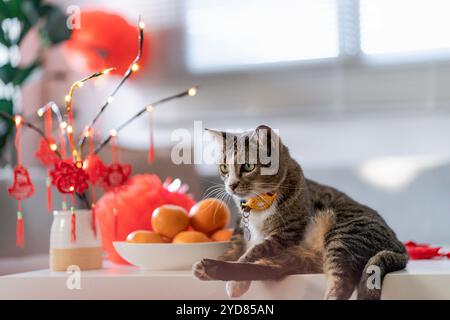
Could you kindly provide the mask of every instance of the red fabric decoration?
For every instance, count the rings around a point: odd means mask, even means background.
[[[51,178],[49,177],[47,177],[46,181],[47,195],[47,206],[48,212],[52,212],[53,210],[53,200],[52,189]],[[50,171],[48,171],[48,175],[50,174]]]
[[[60,162],[56,163],[54,169],[50,173],[53,186],[54,184],[60,193],[65,194],[74,194],[74,192],[81,193],[88,189],[88,181],[89,177],[84,171],[82,167],[82,162],[77,162],[75,163],[63,161],[58,161]]]
[[[165,204],[171,204],[181,206],[188,211],[196,203],[191,197],[185,194],[177,192],[170,192],[164,187],[157,175],[150,174],[132,176],[124,186],[116,190],[105,193],[98,201],[96,205],[96,213],[98,220],[98,227],[100,231],[104,250],[107,252],[110,260],[116,263],[128,264],[116,253],[112,243],[114,241],[124,241],[128,234],[136,230],[151,230],[151,216],[154,210],[158,207]],[[115,207],[120,218],[120,222],[115,231],[115,219],[112,213]]]
[[[68,60],[77,71],[96,71],[112,67],[117,69],[111,72],[122,76],[138,53],[138,30],[135,25],[129,24],[122,16],[102,11],[82,11],[80,18],[82,22],[82,28],[73,30],[71,37],[65,44],[65,50],[68,56]],[[149,45],[150,43],[147,33],[143,45],[142,56],[139,62],[140,68],[144,68],[148,60],[150,49]]]
[[[83,167],[93,185],[95,185],[98,181],[103,175],[106,169],[106,168],[102,161],[100,157],[94,154],[92,154],[87,156],[83,164]]]
[[[427,244],[419,244],[412,241],[409,241],[404,243],[405,246],[409,255],[412,260],[427,259],[432,259],[436,257],[441,257],[446,255],[441,253],[440,254],[441,247],[432,247]]]
[[[22,248],[24,248],[25,243],[24,240],[24,227],[23,218],[21,213],[20,210],[17,214],[16,234],[16,246]]]
[[[150,164],[152,164],[154,160],[155,154],[154,138],[153,125],[153,111],[150,111],[149,114],[149,128],[150,134],[149,138],[150,144],[149,143],[148,162]]]
[[[41,164],[46,167],[50,167],[56,163],[59,159],[57,155],[54,151],[50,149],[49,143],[52,144],[56,143],[55,139],[51,138],[48,138],[48,142],[43,138],[41,138],[39,142],[39,147],[36,153],[35,154],[36,158],[40,160]]]
[[[120,187],[126,183],[131,173],[132,168],[131,165],[127,164],[114,163],[105,168],[102,177],[102,183],[103,187],[107,190],[111,190]]]
[[[32,196],[34,193],[34,186],[32,182],[28,171],[25,167],[21,165],[17,165],[14,169],[13,176],[13,185],[7,189],[11,196],[17,200],[22,200]]]

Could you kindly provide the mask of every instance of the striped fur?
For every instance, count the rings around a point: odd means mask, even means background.
[[[348,299],[356,288],[358,293],[358,299],[380,299],[381,289],[368,285],[374,265],[379,269],[381,282],[386,273],[402,269],[406,266],[408,259],[405,248],[381,216],[374,210],[359,203],[340,191],[305,178],[299,164],[291,158],[287,147],[280,143],[279,154],[281,164],[277,173],[270,176],[259,175],[259,164],[252,174],[243,174],[238,163],[230,166],[234,172],[222,175],[225,185],[231,184],[231,177],[239,179],[239,186],[232,192],[238,204],[241,198],[234,194],[277,192],[277,199],[268,210],[266,217],[262,222],[255,218],[258,223],[250,226],[251,231],[258,227],[258,234],[263,235],[260,241],[245,242],[242,226],[238,223],[233,236],[231,249],[218,260],[203,260],[194,265],[194,275],[203,280],[227,280],[227,290],[230,296],[240,296],[247,290],[251,280],[261,280],[278,279],[290,274],[307,273],[326,273],[328,285],[325,299]],[[224,148],[224,158],[234,158],[236,150],[232,148]],[[247,137],[253,138],[252,133],[245,133],[237,136],[235,140]],[[261,215],[259,211],[250,211],[252,223],[252,215]]]

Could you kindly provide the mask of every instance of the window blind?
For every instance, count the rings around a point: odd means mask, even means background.
[[[187,57],[188,67],[194,70],[218,69],[253,64],[306,60],[335,57],[339,55],[339,41],[337,3],[333,0],[248,0],[244,1],[238,0],[222,1],[218,0],[188,0],[186,7],[186,31]]]

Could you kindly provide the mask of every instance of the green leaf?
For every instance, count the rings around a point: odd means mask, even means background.
[[[12,82],[14,78],[15,72],[15,68],[10,65],[11,64],[7,64],[1,67],[0,68],[0,78],[2,82],[6,84]]]
[[[23,0],[21,7],[24,15],[26,18],[26,20],[29,25],[33,25],[37,23],[39,19],[40,14],[39,13],[39,6],[34,3],[34,1],[30,0]]]
[[[0,116],[0,154],[1,154],[5,145],[8,140],[8,137],[11,133],[13,128],[13,124],[11,121]],[[13,114],[13,102],[10,100],[0,99],[0,110],[9,114]]]
[[[10,0],[6,1],[2,0],[1,2],[5,5],[8,11],[7,10],[9,18],[16,17],[22,20],[24,19],[24,17],[21,6],[22,4],[22,0]]]
[[[65,13],[61,9],[57,7],[53,7],[48,13],[46,21],[44,25],[43,30],[46,34],[47,37],[51,44],[57,44],[66,40],[70,38],[71,30],[67,28],[66,21],[67,17]]]

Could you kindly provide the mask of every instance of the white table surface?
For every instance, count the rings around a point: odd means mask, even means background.
[[[69,290],[66,284],[69,274],[62,272],[53,272],[45,270],[14,274],[0,277],[0,299],[202,299],[227,299],[223,281],[200,281],[194,278],[189,271],[141,271],[131,266],[120,266],[105,262],[104,269],[92,271],[82,271],[80,279],[81,288]],[[388,274],[385,279],[383,288],[382,299],[450,299],[450,259],[434,260],[410,261],[406,270]],[[322,299],[326,285],[324,274],[308,275],[291,275],[281,281],[261,281],[253,282],[251,288],[241,299]]]

